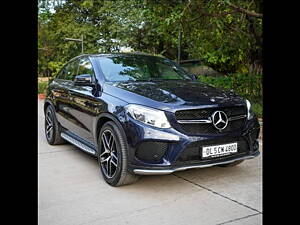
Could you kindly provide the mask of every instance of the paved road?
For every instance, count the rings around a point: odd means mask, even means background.
[[[215,225],[219,224],[234,225],[242,224],[249,225],[262,224],[262,155],[254,159],[246,161],[238,166],[229,168],[212,167],[178,172],[172,175],[158,176],[144,176],[137,183],[127,186],[117,188],[109,187],[98,172],[97,160],[69,144],[57,146],[48,145],[44,136],[42,105],[44,101],[38,100],[39,115],[38,122],[38,213],[39,225],[59,224],[68,225],[94,225],[102,224],[118,225],[129,224],[138,225],[159,224],[164,225],[168,224],[177,225],[192,224]]]

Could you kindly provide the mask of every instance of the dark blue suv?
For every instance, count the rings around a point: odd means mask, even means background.
[[[171,60],[161,57],[142,54],[99,54],[95,55],[81,55],[69,61],[49,84],[44,105],[45,119],[45,132],[48,143],[52,145],[63,143],[67,141],[98,158],[100,170],[106,182],[113,186],[125,185],[136,181],[140,175],[162,175],[193,168],[199,168],[217,165],[224,166],[232,166],[259,155],[259,123],[252,111],[250,102],[242,98],[231,91],[223,91],[201,82],[196,81],[194,76],[188,73]]]

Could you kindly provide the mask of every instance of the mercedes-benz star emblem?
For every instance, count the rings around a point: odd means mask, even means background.
[[[219,131],[225,129],[228,123],[228,119],[226,114],[222,111],[215,111],[212,115],[212,120],[213,124]]]

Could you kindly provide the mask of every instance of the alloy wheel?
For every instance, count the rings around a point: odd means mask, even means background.
[[[46,136],[48,140],[51,140],[53,136],[53,119],[51,111],[50,110],[48,111],[47,112],[45,116],[45,128]]]
[[[104,130],[101,136],[101,146],[100,157],[99,159],[101,164],[102,170],[104,173],[106,177],[111,178],[116,174],[118,165],[118,153],[116,148],[116,144],[114,136],[110,130]]]

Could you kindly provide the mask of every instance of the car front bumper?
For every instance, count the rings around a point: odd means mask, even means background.
[[[202,168],[225,164],[231,163],[235,161],[251,159],[258,156],[260,154],[259,147],[258,135],[260,128],[257,118],[254,118],[246,122],[245,126],[240,130],[231,133],[211,135],[196,135],[190,136],[180,132],[174,128],[166,129],[157,129],[143,124],[133,120],[129,120],[125,127],[125,132],[127,137],[128,149],[128,168],[132,173],[142,175],[159,175],[170,174],[174,172],[179,171],[196,168]],[[237,153],[214,158],[206,159],[201,159],[201,153],[204,146],[232,143],[233,142],[238,142],[239,149]],[[165,151],[159,160],[144,160],[139,157],[139,151],[146,153],[146,157],[150,156],[159,146],[157,143],[167,146]]]
[[[141,175],[165,175],[173,173],[173,172],[182,171],[189,169],[203,168],[215,166],[225,164],[231,163],[235,161],[242,160],[251,159],[256,157],[259,156],[260,152],[259,151],[255,151],[257,152],[248,155],[232,159],[228,160],[224,160],[219,162],[213,162],[195,165],[185,166],[177,167],[169,169],[135,169],[132,171],[136,174]]]

